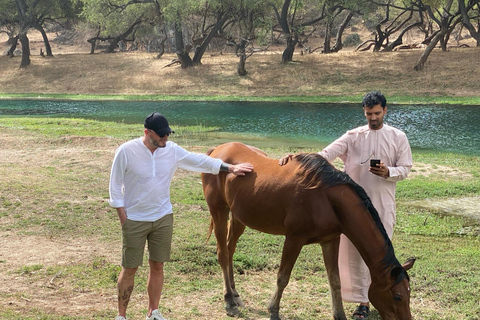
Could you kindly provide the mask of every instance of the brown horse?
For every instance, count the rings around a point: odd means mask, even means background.
[[[210,150],[208,154],[225,162],[235,164],[249,161],[254,167],[254,171],[238,178],[232,174],[222,173],[218,175],[202,174],[203,191],[212,217],[212,227],[217,240],[217,256],[224,276],[226,310],[228,315],[232,316],[239,313],[238,306],[242,306],[242,302],[235,288],[233,272],[233,257],[238,239],[244,231],[246,226],[266,233],[285,236],[285,240],[277,280],[277,289],[268,307],[272,319],[279,319],[279,307],[282,294],[289,281],[292,269],[303,246],[312,243],[321,244],[331,290],[334,319],[346,319],[341,298],[338,259],[339,237],[341,233],[345,234],[357,248],[369,268],[372,281],[369,291],[369,299],[385,320],[411,320],[409,279],[406,272],[413,264],[414,260],[409,260],[403,267],[394,256],[394,250],[376,211],[363,189],[346,174],[336,169],[318,154],[298,154],[284,166],[279,166],[278,160],[271,159],[258,149],[238,143],[227,143]]]

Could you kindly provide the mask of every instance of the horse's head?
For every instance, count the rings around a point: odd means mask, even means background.
[[[415,259],[410,259],[401,266],[393,267],[382,281],[373,282],[369,289],[369,298],[371,302],[379,312],[382,318],[386,320],[411,320],[410,305],[410,289],[409,278],[406,272],[408,270],[413,266]]]

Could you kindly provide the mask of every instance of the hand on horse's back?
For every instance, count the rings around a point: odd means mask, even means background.
[[[292,159],[293,155],[292,154],[288,154],[290,155],[287,155],[279,159],[279,165],[282,166],[288,163],[288,161]]]
[[[238,176],[244,176],[245,174],[253,171],[253,165],[250,163],[244,162],[246,163],[242,163],[232,166],[232,173]]]

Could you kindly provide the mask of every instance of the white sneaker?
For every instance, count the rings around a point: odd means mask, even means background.
[[[151,315],[149,318],[147,315],[146,320],[167,320],[167,319],[163,317],[161,313],[160,313],[158,309],[154,309],[156,310],[153,310]]]
[[[117,320],[128,320],[124,317],[122,316],[118,316],[114,319]]]

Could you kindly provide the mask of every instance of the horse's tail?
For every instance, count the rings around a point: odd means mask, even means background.
[[[207,235],[206,243],[210,240],[214,227],[214,223],[213,218],[211,218],[210,223],[209,229]],[[216,148],[217,147],[212,147],[207,150],[206,155],[210,156]]]
[[[214,224],[213,217],[211,217],[209,228],[207,235],[207,236],[206,242],[207,244],[210,239],[214,228]]]
[[[216,147],[211,147],[206,153],[206,155],[210,156],[213,151],[214,151]]]
[[[208,242],[210,239],[214,229],[214,221],[212,216],[211,218],[208,232],[207,233],[207,238],[205,243],[209,243]],[[233,217],[231,211],[230,211],[229,215],[229,219],[227,239],[228,239],[231,231],[231,225],[233,222]]]

